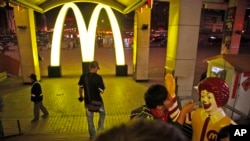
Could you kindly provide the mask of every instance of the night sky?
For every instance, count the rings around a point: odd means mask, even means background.
[[[168,22],[167,24],[168,16],[168,8],[169,4],[165,2],[166,3],[155,3],[152,10],[151,22],[151,27],[154,28],[167,28]],[[113,10],[117,18],[118,22],[121,28],[122,27],[127,29],[130,28],[133,30],[134,11],[126,15],[124,15],[120,13],[115,10]],[[81,3],[76,3],[79,7],[83,15],[87,26],[88,24],[90,19],[91,13],[92,15],[93,10],[97,4],[96,3],[92,3],[80,2]],[[62,6],[59,6],[45,13],[48,29],[53,28],[57,16]],[[6,7],[0,7],[0,31],[2,31],[7,28],[7,23],[6,14],[5,9],[6,11]],[[39,13],[35,12],[36,24],[37,27],[43,27],[44,23],[43,20],[43,16]],[[98,20],[99,24],[101,20],[105,20],[106,26],[110,27],[110,25],[106,12],[102,10],[99,17],[99,22]],[[250,16],[249,18],[250,13],[250,9],[246,9],[245,20],[249,22],[250,22]],[[72,10],[70,8],[66,17],[75,19],[75,17]]]
[[[79,8],[81,11],[84,19],[86,23],[86,25],[88,25],[90,18],[91,15],[94,9],[97,4],[93,3],[86,3],[80,2],[82,3],[76,3]],[[47,23],[48,28],[53,28],[55,21],[60,10],[62,6],[59,6],[45,13],[46,17]],[[123,15],[123,14],[118,12],[115,10],[113,10],[113,11],[117,18],[118,23],[121,25],[126,24],[127,20],[123,20],[128,16]],[[99,21],[104,20],[107,24],[107,26],[111,26],[110,25],[107,14],[106,13],[104,10],[102,10],[99,16],[98,22]],[[41,26],[43,25],[42,18],[41,14],[39,13],[35,13],[36,17],[36,22],[37,26]],[[69,9],[67,14],[66,18],[71,18],[75,19],[76,18],[74,14],[72,9]],[[132,13],[128,15],[131,15],[132,16],[131,25],[133,25],[133,13]]]
[[[162,28],[166,29],[167,27],[168,13],[168,3],[164,2],[159,4],[159,2],[158,2],[156,3],[155,3],[152,10],[152,14],[151,27],[156,29],[158,28]],[[133,30],[134,18],[134,11],[125,15],[113,9],[113,11],[116,16],[118,23],[119,24],[121,29],[128,30]],[[93,3],[79,2],[80,3],[76,3],[82,12],[82,13],[87,26],[88,25],[90,18],[91,15],[94,9],[97,4]],[[61,6],[54,8],[49,11],[45,13],[47,27],[49,29],[53,28],[58,14],[62,6]],[[103,21],[102,26],[107,26],[104,28],[110,28],[110,24],[106,13],[103,9],[99,15],[98,24],[99,25],[101,25],[100,22]],[[35,12],[35,17],[37,29],[41,29],[44,25],[44,17],[41,13]],[[5,21],[6,21],[5,9],[0,7],[0,20],[1,18],[0,24],[0,28],[3,27],[7,28]],[[66,17],[67,18],[71,18],[75,19],[72,9],[69,9],[68,13]]]

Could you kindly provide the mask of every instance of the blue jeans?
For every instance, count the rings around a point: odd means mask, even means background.
[[[94,112],[91,112],[87,110],[87,107],[86,109],[86,113],[88,125],[88,127],[90,138],[92,138],[96,135],[96,131],[93,119],[94,119]],[[101,131],[104,130],[104,121],[106,113],[105,114],[104,104],[100,109],[99,113],[98,111],[99,115],[99,119],[98,124],[97,131]]]

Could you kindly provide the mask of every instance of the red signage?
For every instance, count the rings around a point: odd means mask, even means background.
[[[250,87],[250,77],[247,78],[247,79],[243,81],[241,85],[242,85],[243,88],[246,92]]]

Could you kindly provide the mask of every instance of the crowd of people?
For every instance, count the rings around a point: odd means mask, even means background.
[[[165,79],[165,85],[158,84],[154,84],[149,87],[145,93],[144,96],[145,105],[142,105],[135,109],[131,110],[130,120],[128,122],[112,128],[103,132],[104,128],[105,111],[103,101],[101,96],[104,92],[105,86],[102,77],[96,72],[100,69],[97,61],[91,62],[89,67],[90,71],[82,75],[78,83],[79,89],[80,101],[84,100],[88,124],[90,139],[95,141],[108,140],[124,141],[127,140],[150,141],[157,140],[182,141],[186,140],[201,141],[220,140],[224,138],[228,138],[228,136],[221,137],[221,131],[229,125],[235,125],[236,123],[229,117],[225,113],[222,108],[227,102],[229,98],[229,87],[223,79],[215,77],[203,78],[198,85],[199,101],[197,102],[192,102],[188,103],[182,107],[178,104],[176,93],[176,85],[175,80],[172,74],[166,74]],[[183,127],[184,124],[189,124],[192,128],[192,139],[189,139],[184,132]],[[102,102],[97,111],[93,111],[89,107],[94,100]],[[100,116],[96,132],[93,120],[94,112],[99,112]],[[197,105],[202,105],[197,107]]]
[[[86,111],[86,115],[90,140],[97,141],[107,140],[112,141],[154,141],[156,140],[161,141],[165,140],[172,141],[183,141],[187,140],[198,141],[214,141],[229,140],[227,127],[231,125],[237,125],[230,117],[228,117],[222,108],[227,102],[229,98],[229,87],[223,79],[215,77],[207,77],[202,79],[198,84],[199,102],[190,102],[180,107],[176,94],[176,83],[172,74],[166,74],[165,79],[165,85],[159,84],[154,84],[149,87],[144,94],[144,105],[138,105],[138,108],[132,109],[131,110],[130,120],[126,123],[121,124],[106,130],[104,130],[104,125],[106,112],[104,106],[104,102],[101,95],[104,94],[105,86],[102,76],[97,73],[100,68],[97,61],[89,62],[89,71],[81,75],[78,82],[79,88],[79,96],[78,101],[83,102]],[[31,74],[30,77],[32,82],[31,93],[31,101],[34,102],[34,118],[32,122],[39,121],[39,110],[43,112],[43,118],[48,117],[49,113],[47,109],[42,103],[43,99],[42,88],[40,84],[37,80],[35,74]],[[185,133],[183,124],[189,124],[192,128],[192,136],[190,139]],[[94,113],[99,113],[99,120],[96,128],[94,121]]]

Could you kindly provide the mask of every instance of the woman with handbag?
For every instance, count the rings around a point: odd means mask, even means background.
[[[97,131],[100,131],[104,129],[105,110],[103,102],[101,95],[104,91],[105,88],[104,83],[102,77],[96,72],[100,69],[97,61],[94,61],[90,63],[89,68],[90,69],[88,73],[81,75],[81,76],[78,83],[79,87],[79,93],[80,97],[78,99],[79,101],[83,101],[84,100],[86,111],[88,126],[89,133],[90,137],[91,140],[96,134],[95,126],[93,120],[94,116],[94,112],[98,112],[99,114],[99,119]],[[84,92],[84,98],[83,95],[83,90]]]

